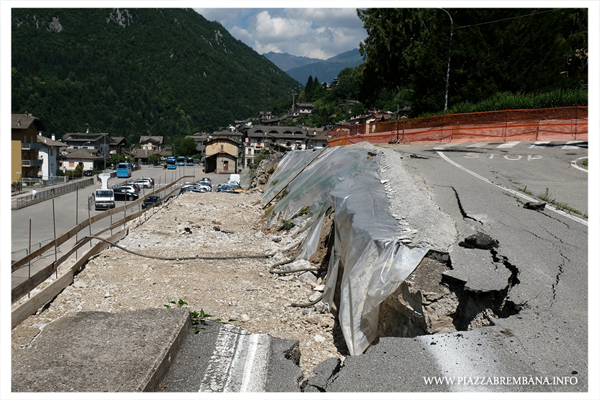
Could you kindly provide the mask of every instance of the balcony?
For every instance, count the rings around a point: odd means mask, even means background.
[[[21,145],[21,150],[27,151],[28,150],[38,150],[42,149],[42,144],[38,143],[29,143],[23,142]]]
[[[27,167],[42,166],[43,164],[43,160],[22,160],[22,162],[21,166],[23,167]]]

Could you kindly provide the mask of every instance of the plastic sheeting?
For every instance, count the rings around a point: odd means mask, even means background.
[[[322,152],[310,151],[296,151],[288,152],[280,162],[277,169],[266,186],[262,202],[264,204],[280,191],[291,179],[309,163],[308,167],[289,184],[283,193],[287,193],[281,199],[276,202],[269,221],[270,226],[280,217],[284,219],[290,219],[305,206],[310,206],[312,214],[319,214],[325,204],[328,195],[339,182],[352,177],[360,171],[364,171],[370,162],[367,150],[361,149],[325,148]],[[376,174],[376,170],[371,173]]]
[[[339,320],[350,355],[361,354],[377,336],[379,306],[418,265],[427,252],[427,248],[408,248],[400,242],[401,231],[397,221],[390,215],[388,202],[377,172],[380,157],[367,149],[357,148],[337,147],[327,149],[315,159],[315,152],[307,151],[290,152],[283,158],[271,179],[263,197],[263,205],[284,187],[286,183],[314,159],[286,188],[289,192],[275,204],[270,222],[274,223],[279,217],[289,219],[305,206],[310,206],[311,214],[309,232],[300,254],[301,258],[308,259],[316,250],[326,210],[331,206],[335,211],[334,224],[335,228],[334,247],[332,251],[323,298],[323,302],[332,307],[339,273],[340,279]]]

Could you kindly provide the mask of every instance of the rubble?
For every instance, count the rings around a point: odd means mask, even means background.
[[[266,333],[278,338],[298,340],[300,348],[300,365],[306,379],[313,375],[313,367],[331,357],[343,358],[335,343],[343,340],[334,323],[334,317],[323,303],[307,307],[292,307],[292,303],[306,303],[315,292],[314,285],[322,283],[322,277],[309,272],[280,275],[269,273],[271,265],[292,256],[288,250],[302,234],[298,229],[280,234],[281,240],[275,243],[270,234],[260,230],[263,212],[259,205],[260,191],[239,194],[221,193],[185,193],[156,209],[156,214],[146,220],[135,221],[130,227],[128,236],[118,244],[143,256],[136,255],[111,247],[89,260],[74,278],[74,283],[57,296],[50,305],[25,321],[14,332],[29,332],[32,338],[48,323],[71,313],[79,311],[117,312],[150,308],[164,308],[171,301],[183,300],[190,311],[203,311],[216,319],[238,325],[251,333]],[[275,257],[214,260],[190,260],[168,261],[148,257],[155,256],[165,257],[262,255],[276,252]],[[302,267],[318,267],[305,260],[301,260]],[[298,278],[300,274],[310,278],[305,281]],[[324,340],[315,341],[317,336]]]

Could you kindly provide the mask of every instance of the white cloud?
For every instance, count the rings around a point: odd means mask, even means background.
[[[325,8],[229,9],[195,9],[207,19],[219,21],[235,37],[250,46],[261,54],[271,51],[315,58],[325,59],[358,47],[360,42],[366,37],[366,32],[363,28],[354,8]]]

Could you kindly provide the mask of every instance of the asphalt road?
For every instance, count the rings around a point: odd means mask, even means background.
[[[415,176],[420,177],[430,190],[436,203],[455,220],[459,235],[457,242],[477,232],[486,233],[499,242],[496,257],[505,259],[505,265],[516,270],[518,281],[510,290],[507,301],[515,305],[519,312],[505,318],[494,319],[495,325],[467,331],[410,338],[383,338],[363,355],[347,358],[339,372],[323,371],[324,389],[329,392],[377,391],[404,392],[456,391],[527,392],[565,391],[584,392],[588,390],[588,234],[587,219],[578,214],[566,215],[547,209],[539,211],[523,208],[525,200],[505,189],[512,188],[517,194],[525,186],[535,194],[543,192],[547,186],[552,196],[582,213],[587,213],[587,172],[573,167],[570,161],[587,156],[587,143],[581,143],[575,148],[564,148],[567,144],[561,142],[542,147],[529,143],[516,143],[511,147],[498,144],[453,144],[449,146],[398,146]],[[476,256],[470,256],[458,246],[450,252],[453,270],[448,273],[476,292],[478,285],[505,285],[507,281],[495,282],[495,275],[486,275],[480,266],[488,251],[479,250]]]
[[[471,330],[409,338],[381,338],[362,355],[346,357],[343,366],[330,359],[316,368],[317,375],[308,380],[305,391],[355,392],[588,392],[590,383],[588,372],[588,272],[587,174],[581,160],[587,156],[587,142],[569,143],[559,142],[543,143],[476,143],[429,146],[396,146],[407,162],[409,171],[426,185],[438,206],[455,220],[458,233],[457,242],[475,233],[485,233],[499,242],[493,256],[503,261],[505,268],[517,278],[511,286],[506,302],[515,309],[511,316],[494,319],[493,325]],[[192,335],[179,360],[182,364],[169,372],[166,391],[203,391],[221,375],[210,373],[210,361],[224,356],[216,353],[221,332],[207,327],[206,335]],[[228,382],[236,382],[236,388],[251,384],[261,392],[282,384],[283,380],[271,380],[278,364],[264,365],[269,353],[262,352],[264,336],[240,339],[238,334],[235,348],[252,349],[258,356],[258,375],[247,375],[244,369],[236,371],[234,365],[247,365],[249,359],[241,360],[233,352],[225,366],[230,374],[215,391],[226,391]],[[450,253],[452,269],[447,274],[481,296],[488,296],[479,286],[504,288],[507,281],[497,282],[497,276],[481,268],[483,258],[492,256],[488,250],[479,250],[468,253],[457,245]],[[527,199],[545,194],[568,210],[562,211],[548,205],[543,211],[524,208]],[[285,382],[295,379],[294,373],[286,375]],[[220,349],[227,353],[228,345],[224,342]],[[152,176],[142,170],[139,176]],[[204,337],[206,342],[196,343]]]
[[[11,210],[11,249],[13,262],[27,255],[31,232],[31,247],[33,251],[53,240],[55,228],[57,238],[79,223],[104,211],[95,211],[94,207],[88,210],[88,201],[96,189],[100,187],[99,183],[64,195],[17,210]],[[214,187],[220,183],[224,183],[230,175],[224,174],[204,173],[201,166],[190,166],[180,167],[176,170],[166,170],[142,165],[142,169],[133,171],[131,181],[143,177],[152,177],[155,181],[155,191],[182,176],[194,176],[193,180],[197,180],[204,176],[210,177]],[[41,269],[53,262],[55,258],[54,248],[42,258],[32,262],[31,272],[29,266],[25,266],[11,274],[13,288]],[[71,239],[59,247],[57,258],[61,257],[61,252],[70,250],[78,239],[90,233],[90,229],[85,229],[75,238]],[[106,218],[93,224],[91,228],[92,234],[108,227],[113,222],[118,220],[117,216],[113,214],[112,218]],[[114,177],[108,180],[108,185],[113,186],[127,179]],[[153,189],[142,189],[141,196]],[[123,205],[123,201],[117,201],[118,206]]]

